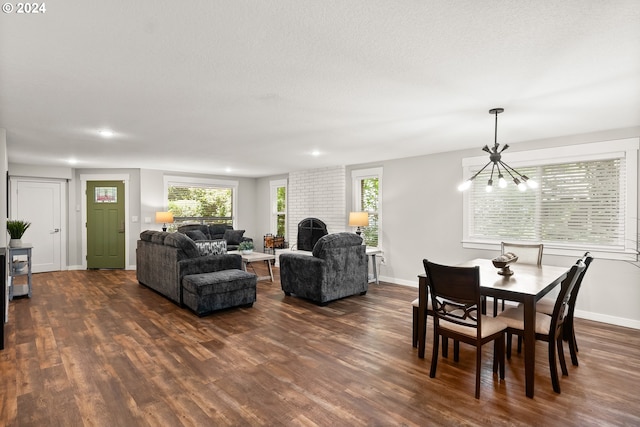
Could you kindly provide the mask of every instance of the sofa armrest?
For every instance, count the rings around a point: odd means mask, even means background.
[[[185,275],[194,274],[206,273],[224,270],[235,269],[242,269],[242,259],[240,254],[222,254],[220,255],[209,255],[186,259],[179,261],[180,269],[180,281]]]
[[[291,253],[284,253],[279,256],[281,283],[282,290],[286,293],[292,293],[309,298],[315,298],[325,277],[326,262],[319,258],[311,256]]]

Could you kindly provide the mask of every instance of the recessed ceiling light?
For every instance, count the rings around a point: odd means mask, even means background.
[[[231,167],[226,167],[225,170],[226,173],[230,173],[232,171]]]
[[[99,131],[99,133],[100,135],[105,138],[110,138],[114,136],[114,132],[108,129],[103,129]]]
[[[67,160],[67,163],[73,165],[77,164],[78,162],[78,160],[74,158],[71,158]]]
[[[311,155],[315,156],[319,156],[321,154],[320,151],[316,150],[312,151]]]

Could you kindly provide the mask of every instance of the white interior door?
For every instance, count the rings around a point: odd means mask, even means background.
[[[58,181],[43,181],[18,178],[11,178],[10,219],[18,219],[31,222],[31,225],[22,238],[22,242],[33,244],[32,257],[32,269],[33,273],[61,270],[61,256],[63,252],[61,199],[64,189],[63,183]]]

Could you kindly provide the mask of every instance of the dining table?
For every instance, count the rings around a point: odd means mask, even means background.
[[[569,267],[546,265],[522,264],[515,263],[511,264],[512,275],[499,275],[500,269],[494,266],[491,259],[476,258],[457,265],[463,267],[469,267],[478,266],[480,271],[480,289],[481,295],[494,298],[494,302],[499,299],[521,303],[524,308],[524,348],[525,382],[526,396],[533,398],[534,394],[536,337],[535,333],[536,313],[536,302],[560,284],[568,274]],[[419,275],[418,342],[418,354],[420,358],[424,358],[425,352],[427,299],[428,295],[428,281],[425,273]]]

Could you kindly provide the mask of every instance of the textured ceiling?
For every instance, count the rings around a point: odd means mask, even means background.
[[[78,168],[111,167],[162,169],[239,176],[261,176],[332,165],[360,163],[482,146],[493,141],[494,118],[487,111],[494,107],[506,108],[499,119],[498,142],[513,144],[521,141],[640,126],[640,0],[409,1],[303,0],[246,1],[58,0],[46,3],[46,14],[1,14],[0,18],[0,127],[6,129],[10,163],[67,166],[72,158]],[[116,135],[104,140],[96,131],[110,127]]]

